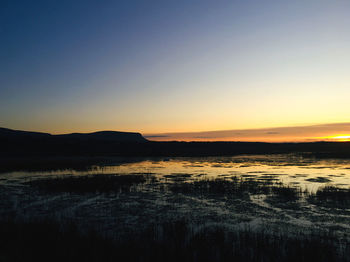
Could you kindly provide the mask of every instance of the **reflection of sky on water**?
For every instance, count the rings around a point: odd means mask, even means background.
[[[192,174],[186,180],[221,177],[222,178],[236,176],[241,176],[245,178],[255,178],[261,180],[278,180],[284,183],[314,190],[326,184],[330,184],[345,187],[350,187],[350,161],[346,160],[320,160],[288,155],[261,155],[257,156],[214,157],[196,158],[180,158],[146,159],[135,162],[111,164],[107,166],[95,166],[87,171],[66,170],[43,172],[16,172],[6,173],[1,175],[2,181],[14,181],[17,179],[33,179],[44,175],[52,175],[54,176],[68,174],[81,175],[101,173],[106,174],[120,173],[124,174],[137,173],[152,173],[162,177],[170,175]]]

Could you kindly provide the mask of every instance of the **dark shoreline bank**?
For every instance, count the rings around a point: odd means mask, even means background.
[[[174,141],[166,142],[160,142],[150,141],[146,139],[139,133],[135,133],[108,131],[104,131],[92,133],[78,133],[59,135],[53,135],[44,133],[20,131],[2,128],[0,128],[0,157],[31,157],[54,156],[67,157],[71,156],[92,157],[188,157],[215,156],[231,156],[243,154],[280,154],[297,153],[322,158],[350,158],[350,142],[315,142],[293,143],[239,142],[178,142]]]
[[[32,139],[22,140],[0,139],[0,157],[31,157],[52,156],[67,157],[71,156],[88,157],[191,157],[214,156],[231,156],[245,154],[284,154],[295,153],[318,158],[350,158],[350,142],[323,142],[301,143],[274,143],[252,142],[154,142],[150,141],[141,143],[135,142],[113,142],[109,141],[69,139]]]

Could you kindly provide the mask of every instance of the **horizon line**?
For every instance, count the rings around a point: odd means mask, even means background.
[[[82,134],[87,133],[104,132],[102,131],[137,133],[141,134],[145,138],[151,141],[201,141],[206,142],[219,141],[246,142],[270,142],[287,143],[327,141],[350,141],[350,122],[338,122],[336,123],[328,123],[304,125],[286,126],[273,127],[253,128],[229,129],[221,130],[201,131],[179,132],[146,133],[138,131],[124,131],[109,129],[95,129],[92,131],[86,131],[62,132],[58,133],[54,132],[32,131],[25,129],[20,129],[16,128],[12,129],[18,131],[39,132],[54,135],[58,135],[80,133]]]

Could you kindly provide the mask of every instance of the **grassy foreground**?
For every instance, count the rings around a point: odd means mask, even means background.
[[[330,234],[326,235],[313,234],[305,235],[301,233],[292,236],[282,233],[254,232],[249,229],[230,233],[226,228],[217,226],[203,228],[195,231],[193,225],[185,221],[176,221],[153,226],[141,232],[134,230],[127,239],[114,240],[100,235],[93,231],[83,233],[78,230],[77,226],[72,223],[64,225],[48,221],[16,222],[7,220],[0,223],[0,262],[25,261],[244,261],[248,262],[279,261],[316,261],[321,262],[344,261],[350,261],[350,247],[342,244]]]

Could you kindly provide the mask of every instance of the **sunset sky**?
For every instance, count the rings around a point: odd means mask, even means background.
[[[332,140],[341,141],[350,135],[350,1],[297,0],[293,1],[198,1],[59,1],[47,0],[26,1],[6,0],[0,3],[0,126],[8,128],[59,133],[105,130],[136,131],[158,140],[199,140],[294,141]]]

